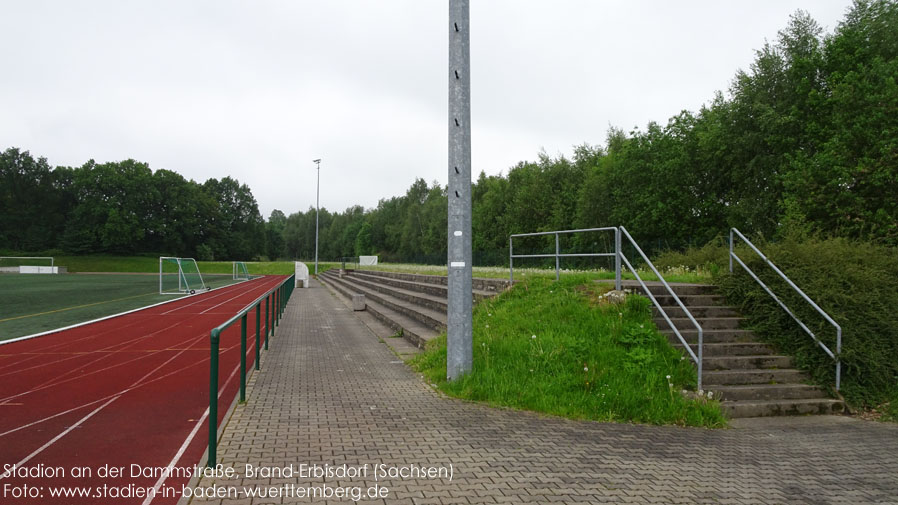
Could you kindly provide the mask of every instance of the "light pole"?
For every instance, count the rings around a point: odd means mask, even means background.
[[[321,159],[316,159],[312,161],[317,164],[316,199],[316,226],[315,249],[315,275],[319,274],[318,273],[318,244],[319,240],[318,237],[319,229],[318,231],[319,223],[319,200],[320,178],[320,165]]]

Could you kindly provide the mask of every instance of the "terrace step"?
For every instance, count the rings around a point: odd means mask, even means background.
[[[725,302],[723,295],[678,295],[678,297],[683,304],[688,307],[709,306],[723,306]],[[677,306],[675,299],[669,295],[654,295],[659,304],[665,307],[673,307]]]
[[[689,312],[695,319],[724,318],[740,317],[740,313],[733,308],[722,306],[686,306]],[[662,306],[668,317],[675,318],[686,318],[686,312],[678,306]],[[653,306],[652,309],[653,318],[664,320],[658,308]]]
[[[714,370],[704,371],[702,375],[703,383],[706,389],[715,389],[710,386],[724,385],[767,384],[781,383],[782,384],[790,384],[801,383],[806,378],[799,370],[793,369],[731,369],[729,370]]]
[[[722,401],[765,401],[789,399],[802,399],[825,398],[825,393],[815,386],[803,384],[758,384],[754,385],[719,385],[711,388]]]
[[[747,355],[745,356],[704,356],[703,363],[704,370],[726,370],[773,369],[788,369],[793,365],[792,360],[789,356],[773,355]]]
[[[703,332],[703,344],[716,343],[757,343],[757,337],[750,330],[738,329],[725,329],[713,330],[705,329]],[[669,327],[666,322],[656,323],[661,334],[668,336],[669,341],[676,344],[680,341]],[[690,329],[680,330],[680,333],[688,343],[693,345],[697,344],[698,336],[698,332],[694,328]]]
[[[367,296],[367,294],[355,289],[355,287],[345,282],[335,274],[331,274],[328,271],[319,275],[319,280],[344,296],[351,298],[352,294],[366,294],[366,310],[379,320],[403,336],[403,337],[417,347],[424,348],[427,342],[437,337],[440,332]]]
[[[357,273],[370,276],[377,276],[421,283],[425,283],[448,286],[448,278],[444,275],[431,275],[390,272],[374,270],[357,270],[355,271],[350,271],[353,276]],[[472,286],[473,290],[491,292],[497,295],[509,287],[509,281],[504,279],[484,278],[475,278],[472,279]]]
[[[735,418],[795,415],[822,414],[837,414],[844,411],[844,403],[839,400],[824,398],[816,398],[812,399],[800,399],[784,400],[721,402],[721,406],[730,417]]]
[[[409,302],[390,294],[380,292],[356,282],[351,275],[337,280],[354,293],[364,294],[367,300],[375,302],[423,325],[439,332],[446,328],[446,313]]]
[[[448,285],[431,282],[423,282],[408,280],[380,275],[372,275],[372,272],[368,272],[356,270],[351,273],[352,278],[380,284],[397,288],[412,292],[424,293],[438,297],[444,300],[448,297]],[[472,291],[475,301],[479,301],[496,295],[496,291],[483,290],[474,288]]]
[[[740,317],[716,317],[712,318],[696,318],[696,322],[701,326],[704,331],[725,329],[732,330],[739,329],[745,318]],[[682,330],[696,330],[695,326],[690,318],[680,317],[671,317],[670,319],[677,329]],[[667,321],[662,318],[654,318],[655,325],[661,328],[669,328]]]
[[[703,345],[703,352],[704,358],[718,357],[752,356],[771,355],[775,352],[766,344],[754,342],[739,342],[707,343],[707,340]],[[682,345],[675,336],[670,341],[676,348],[682,348]],[[697,352],[697,345],[691,345],[693,352]]]
[[[353,284],[417,305],[424,308],[430,309],[435,311],[446,312],[447,308],[447,299],[438,295],[430,294],[425,292],[408,289],[378,282],[377,278],[367,277],[354,274],[346,278]]]

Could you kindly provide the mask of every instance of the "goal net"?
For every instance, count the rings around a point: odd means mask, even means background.
[[[239,261],[233,261],[233,280],[249,280],[251,277],[246,266],[245,262]]]
[[[182,294],[186,293],[193,294],[197,291],[206,290],[207,288],[204,282],[195,260],[192,258],[160,257],[159,272],[159,280],[160,294]]]

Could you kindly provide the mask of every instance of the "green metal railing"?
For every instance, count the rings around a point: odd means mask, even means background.
[[[218,423],[219,356],[220,336],[223,331],[239,320],[241,331],[241,345],[239,403],[245,403],[246,371],[247,317],[249,312],[254,309],[256,318],[255,361],[255,370],[260,370],[260,365],[261,307],[264,299],[265,311],[264,349],[267,350],[269,336],[273,336],[295,286],[294,274],[292,275],[249,304],[228,320],[211,331],[210,336],[211,359],[210,364],[209,444],[207,466],[212,467],[216,465],[216,458]]]

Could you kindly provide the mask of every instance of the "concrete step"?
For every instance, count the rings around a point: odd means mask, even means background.
[[[731,307],[721,306],[686,306],[689,312],[695,319],[716,318],[722,318],[739,317],[740,313]],[[686,313],[678,306],[663,306],[664,310],[668,317],[673,318],[687,318]],[[663,319],[657,307],[652,306],[652,310],[653,318],[658,319]]]
[[[738,329],[705,329],[703,332],[703,343],[707,344],[712,343],[729,343],[740,342],[744,343],[757,341],[757,337],[750,330]],[[676,343],[680,341],[666,323],[663,320],[660,325],[656,324],[662,334],[666,335],[671,343]],[[693,328],[679,331],[689,344],[697,344],[697,336],[698,332]]]
[[[438,285],[447,285],[449,279],[444,275],[430,275],[390,272],[370,270],[359,270],[360,273],[371,276],[377,276],[409,281],[423,283],[428,283]],[[478,291],[492,292],[497,294],[507,289],[509,285],[509,281],[505,279],[483,278],[475,278],[472,279],[472,289]]]
[[[826,394],[815,386],[803,384],[756,384],[752,385],[721,385],[710,387],[719,399],[729,401],[762,401],[792,399],[815,399],[826,398]]]
[[[696,284],[682,284],[676,283],[674,284],[669,284],[672,289],[677,296],[710,295],[717,295],[717,287],[712,285]],[[647,282],[648,287],[651,293],[656,296],[670,296],[669,292],[661,283]],[[638,283],[634,283],[635,285],[629,285],[624,281],[624,286],[629,289],[633,289],[636,292],[642,292],[642,288]]]
[[[351,277],[364,280],[382,285],[394,287],[406,290],[410,292],[419,292],[439,297],[445,300],[448,296],[448,286],[444,284],[438,284],[431,282],[419,282],[390,277],[379,275],[373,275],[369,272],[356,270],[350,273]],[[475,303],[479,301],[497,295],[497,291],[488,291],[473,289],[472,291]]]
[[[748,355],[746,356],[704,356],[703,361],[704,370],[739,370],[762,369],[787,369],[793,366],[791,357],[779,355]]]
[[[421,323],[366,297],[366,311],[404,337],[409,342],[419,348],[424,348],[427,342],[437,337],[439,332]],[[336,274],[330,275],[324,273],[319,275],[320,281],[344,296],[349,297],[358,292],[338,278]]]
[[[712,318],[695,318],[700,327],[705,331],[723,329],[739,329],[744,318],[740,317],[716,317]],[[697,329],[690,319],[683,317],[671,317],[670,320],[679,330],[694,330]],[[668,329],[671,327],[664,318],[652,318],[659,329]]]
[[[770,347],[765,344],[756,342],[739,342],[709,343],[705,342],[703,345],[703,354],[705,358],[714,357],[745,356],[771,355],[775,353]],[[671,342],[676,348],[682,348],[682,344],[674,336]],[[697,352],[697,345],[691,345],[693,352]]]
[[[390,285],[380,282],[376,277],[364,276],[353,273],[343,278],[355,284],[374,291],[429,309],[443,312],[447,312],[447,298],[419,291],[414,291]]]
[[[719,295],[687,295],[679,296],[678,297],[683,304],[688,307],[699,306],[725,306],[725,300],[723,296]],[[655,298],[662,306],[677,306],[676,302],[672,296],[668,295],[656,295]]]
[[[425,326],[437,331],[443,331],[446,327],[447,316],[445,311],[438,311],[408,302],[388,294],[379,292],[355,282],[350,274],[341,279],[337,278],[337,282],[342,282],[346,287],[356,293],[360,293],[365,295],[367,300],[374,301],[408,318],[412,319]],[[330,275],[329,278],[333,279],[335,275]]]
[[[727,401],[721,402],[721,408],[732,418],[760,417],[773,416],[820,414],[838,414],[844,410],[844,403],[839,400],[821,398],[815,399],[740,401]]]
[[[799,370],[793,369],[736,369],[734,370],[713,370],[703,371],[702,377],[703,381],[703,386],[707,389],[715,389],[710,386],[722,385],[759,384],[770,384],[779,383],[784,384],[793,383],[800,383],[806,378]]]

